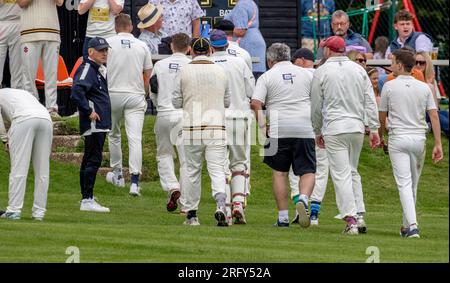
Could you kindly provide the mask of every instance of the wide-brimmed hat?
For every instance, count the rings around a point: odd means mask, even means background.
[[[137,26],[139,28],[146,28],[151,26],[155,24],[161,16],[161,15],[163,11],[163,6],[159,4],[159,5],[156,6],[150,3],[145,5],[138,11],[138,16],[140,20],[140,21]]]

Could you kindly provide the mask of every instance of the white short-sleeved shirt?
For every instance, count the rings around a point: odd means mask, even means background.
[[[157,108],[158,116],[162,116],[170,114],[176,111],[181,113],[181,109],[175,109],[172,103],[172,99],[174,91],[176,84],[174,83],[180,75],[181,68],[186,65],[190,63],[191,61],[187,56],[181,53],[174,53],[173,55],[165,59],[158,61],[152,71],[152,76],[156,75],[158,83],[158,94],[151,93],[152,102],[153,101]]]
[[[311,101],[310,92],[312,80],[312,73],[287,61],[283,61],[276,64],[258,79],[252,99],[258,100],[262,102],[266,105],[270,125],[269,130],[269,136],[272,138],[314,138],[314,135],[311,120]]]
[[[205,16],[205,14],[199,5],[197,0],[177,0],[173,1],[167,0],[149,0],[149,2],[155,5],[160,4],[164,7],[163,16],[163,23],[162,30],[170,36],[171,36],[177,33],[184,33],[192,37],[192,21],[201,17]]]
[[[427,110],[436,109],[436,107],[431,90],[427,84],[418,80],[411,76],[405,76],[401,75],[395,79],[386,83],[383,87],[381,95],[381,101],[379,111],[388,112],[389,135],[425,135],[428,128],[425,118],[425,114]]]
[[[153,68],[152,60],[150,50],[146,44],[129,33],[120,33],[107,39],[108,42],[111,47],[109,50],[107,63],[108,69],[108,89],[110,93],[119,93],[140,94],[145,95],[144,83],[143,80],[143,71],[148,70]]]
[[[250,100],[253,94],[255,85],[254,77],[251,71],[242,59],[238,57],[230,55],[225,51],[217,51],[209,57],[215,63],[223,67],[227,73],[228,76],[231,94],[231,102],[229,107],[225,111],[227,117],[240,118],[248,117],[250,109]]]
[[[115,35],[115,23],[114,21],[115,17],[112,13],[108,0],[96,0],[92,6],[89,11],[86,33],[86,37],[94,37],[98,36],[100,37],[107,38]],[[113,0],[119,5],[124,6],[124,0]],[[80,4],[87,2],[89,0],[81,0]]]
[[[227,49],[228,54],[234,56],[242,58],[246,63],[250,70],[252,71],[252,60],[251,56],[245,49],[241,48],[237,42],[229,41],[229,45]]]

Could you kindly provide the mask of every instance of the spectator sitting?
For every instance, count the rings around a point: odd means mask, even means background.
[[[439,90],[437,83],[435,79],[435,74],[433,64],[431,59],[427,52],[417,52],[416,55],[416,68],[422,72],[424,76],[426,82],[432,90],[433,96],[438,112],[440,122],[441,130],[449,137],[449,114],[448,110],[439,110],[439,102],[438,98]],[[427,114],[426,119],[428,123],[431,122]]]
[[[196,38],[200,36],[200,18],[206,15],[204,13],[199,5],[197,0],[186,0],[182,1],[172,0],[149,0],[150,4],[156,5],[160,4],[163,8],[163,19],[162,31],[169,36],[179,33],[186,33],[189,37]]]
[[[160,5],[147,4],[139,10],[138,15],[140,22],[137,27],[141,29],[144,29],[139,37],[139,39],[145,42],[148,46],[152,54],[158,54],[158,47],[162,40],[164,38],[168,36],[166,33],[160,30],[162,26],[163,20],[162,11],[163,13],[163,7]]]
[[[431,52],[433,47],[432,37],[427,34],[420,32],[414,31],[413,16],[410,12],[405,10],[400,10],[402,11],[397,12],[394,18],[394,27],[398,34],[397,38],[391,42],[386,52],[386,58],[391,59],[391,53],[398,49],[402,47],[407,46],[411,47],[415,52],[425,51],[426,52]]]
[[[332,32],[330,28],[330,18],[324,19],[320,18],[320,28],[315,19],[309,19],[301,22],[302,34],[302,39],[301,46],[307,48],[312,51],[314,50],[315,42],[320,37],[321,41],[325,39],[332,35]],[[301,0],[301,9],[302,13],[301,17],[317,17],[318,5],[319,0]],[[320,3],[320,17],[326,17],[333,13],[335,9],[335,4],[334,0],[321,0]],[[315,33],[313,32],[313,28],[315,28]]]
[[[376,38],[375,42],[374,59],[385,59],[386,57],[386,52],[389,46],[389,40],[387,37],[383,36],[380,36]]]
[[[370,45],[367,41],[362,35],[355,32],[349,29],[350,24],[349,17],[346,12],[340,10],[336,10],[332,15],[331,24],[334,35],[340,36],[345,39],[346,46],[353,46],[353,48],[356,46],[364,47],[366,50],[366,59],[373,59],[372,49]],[[317,54],[317,58],[320,59],[323,57],[323,48],[319,48]]]
[[[366,69],[366,65],[367,59],[365,53],[360,52],[355,50],[351,50],[351,51],[347,53],[347,57],[351,60],[357,63],[363,67],[365,69]]]
[[[366,70],[369,77],[371,81],[375,96],[378,107],[379,106],[381,101],[380,93],[378,85],[378,80],[379,76],[377,68],[372,67],[368,67]]]

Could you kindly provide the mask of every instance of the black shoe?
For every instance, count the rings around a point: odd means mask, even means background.
[[[4,214],[5,212],[6,211],[0,210],[0,216]]]
[[[274,224],[273,225],[274,227],[287,228],[289,227],[289,222],[280,222],[278,219],[277,222]]]

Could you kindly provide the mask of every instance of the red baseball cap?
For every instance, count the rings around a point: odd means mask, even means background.
[[[345,41],[342,37],[338,36],[332,36],[323,41],[321,41],[319,46],[323,48],[326,47],[327,47],[334,52],[344,53],[345,51]]]

